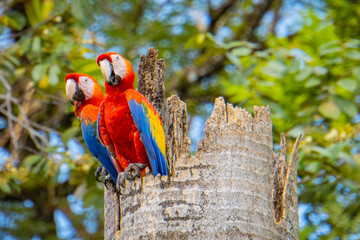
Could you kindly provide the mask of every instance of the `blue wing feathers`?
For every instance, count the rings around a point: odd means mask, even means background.
[[[150,123],[146,113],[147,109],[144,109],[141,103],[137,103],[133,98],[129,102],[129,106],[136,126],[140,134],[141,139],[145,147],[150,163],[152,169],[155,176],[159,173],[162,175],[168,175],[167,163],[165,157],[161,152],[157,142],[155,138],[152,133]]]
[[[97,137],[97,131],[96,122],[88,124],[88,125],[84,122],[82,122],[81,126],[83,137],[88,148],[93,155],[97,158],[98,158],[101,163],[107,170],[114,181],[116,182],[118,173],[114,165],[113,164],[111,159],[107,150],[100,142]]]
[[[152,170],[153,170],[153,174],[156,176],[159,172],[158,173],[158,168],[156,162],[156,157],[155,159],[153,148],[149,140],[150,140],[144,133],[140,133],[140,136],[143,142],[148,155]]]

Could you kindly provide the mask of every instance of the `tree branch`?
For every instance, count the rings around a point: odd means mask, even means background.
[[[270,9],[272,5],[274,0],[263,0],[258,4],[254,7],[254,11],[250,14],[249,14],[244,18],[244,22],[246,22],[247,26],[243,32],[240,32],[240,35],[237,36],[238,39],[243,39],[249,41],[253,40],[254,36],[254,33],[256,29],[259,25],[262,19],[266,12]]]
[[[4,103],[0,107],[0,113],[7,117],[8,123],[7,129],[9,134],[4,136],[5,138],[7,137],[11,139],[11,145],[13,149],[11,153],[16,165],[20,160],[20,150],[27,150],[31,149],[30,152],[39,152],[25,144],[26,138],[23,132],[26,131],[29,135],[36,148],[41,151],[47,146],[49,145],[49,141],[45,135],[41,131],[56,133],[59,133],[55,130],[30,120],[28,114],[35,111],[38,109],[37,105],[33,105],[31,100],[34,94],[35,90],[32,82],[28,82],[28,83],[22,97],[24,99],[19,99],[12,96],[12,87],[2,74],[0,74],[0,82],[5,86],[6,90],[6,95],[0,95],[0,99],[4,99]],[[19,112],[19,116],[15,116],[13,112],[14,112],[12,105],[15,105]],[[1,141],[3,146],[8,141]]]
[[[199,66],[191,66],[183,69],[181,73],[177,73],[173,75],[170,79],[170,84],[169,88],[176,91],[182,99],[187,99],[188,89],[189,85],[194,82],[199,83],[203,81],[207,77],[211,76],[224,68],[225,62],[228,59],[223,55],[215,55],[208,60],[204,62]],[[272,6],[274,0],[264,0],[254,6],[253,11],[245,16],[244,17],[246,25],[244,30],[239,32],[233,36],[233,41],[242,39],[246,41],[250,41],[254,39],[255,31],[259,25],[265,14]],[[214,17],[211,24],[215,26],[216,22],[220,19],[221,15],[227,12],[235,4],[230,0],[221,6],[217,11],[213,13]]]
[[[216,9],[214,9],[210,8],[209,12],[211,19],[209,26],[209,32],[215,34],[217,28],[216,27],[217,24],[220,18],[229,10],[234,6],[237,1],[235,0],[228,0],[228,1],[224,3],[219,7]]]
[[[14,149],[12,156],[14,161],[17,162],[19,161],[19,144],[16,137],[14,130],[13,119],[12,119],[8,117],[8,127],[11,139]],[[12,115],[11,97],[12,90],[11,86],[5,79],[1,74],[0,76],[0,81],[2,82],[6,89],[7,90],[5,103],[6,105],[6,109],[8,110],[1,112],[4,114],[8,116]]]

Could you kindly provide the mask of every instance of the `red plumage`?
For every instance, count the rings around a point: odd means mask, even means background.
[[[67,74],[65,78],[65,82],[69,79],[73,79],[78,85],[79,81],[79,78],[82,76],[87,77],[93,81],[94,83],[94,87],[93,92],[91,98],[87,99],[86,99],[79,104],[79,102],[75,101],[75,115],[80,118],[82,114],[84,118],[90,117],[92,121],[97,119],[98,112],[92,108],[86,109],[84,110],[85,107],[90,106],[94,106],[98,107],[104,99],[105,97],[102,89],[100,85],[91,76],[84,73],[69,73],[71,74]]]
[[[117,180],[118,172],[122,170],[118,164],[111,159],[106,148],[100,143],[96,133],[98,116],[99,112],[99,107],[105,97],[101,86],[89,75],[81,73],[72,73],[65,76],[66,87],[66,94],[70,101],[75,104],[75,114],[80,118],[83,137],[87,146],[90,151],[102,164],[110,174],[112,179],[115,181]]]
[[[134,80],[134,73],[131,65],[125,58],[124,60],[126,67],[126,74],[116,86],[109,86],[109,84],[105,83],[106,91],[106,95],[105,99],[100,107],[99,130],[99,134],[104,144],[121,165],[124,171],[130,163],[143,163],[150,167],[146,150],[140,138],[139,132],[135,124],[129,107],[128,98],[129,97],[136,99],[142,99],[147,101],[145,97],[135,90],[133,86]],[[100,55],[97,61],[100,61],[104,59],[111,61],[110,54],[114,53],[109,53]],[[145,173],[142,170],[142,175]]]

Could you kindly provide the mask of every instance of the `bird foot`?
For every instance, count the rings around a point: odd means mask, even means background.
[[[108,172],[104,166],[103,169],[100,180],[105,184],[109,182],[110,180],[111,182],[111,177],[109,173]]]
[[[110,184],[113,189],[114,189],[117,187],[115,186],[116,184],[113,180],[110,175],[106,175],[104,178],[103,183],[106,188],[110,187],[109,186]]]
[[[107,176],[106,174],[106,177],[104,179],[104,183],[109,183],[110,182],[114,183],[109,173]]]
[[[125,188],[125,172],[120,172],[118,175],[116,183],[116,188],[117,192],[121,194],[121,187],[124,188]]]
[[[104,169],[102,165],[100,165],[95,172],[95,177],[98,182],[102,182],[102,178],[101,180],[103,173],[102,175],[103,169]],[[101,175],[100,173],[101,171]]]
[[[128,165],[128,166],[125,170],[125,176],[127,180],[131,181],[135,179],[136,177],[140,177],[140,170],[145,169],[147,165],[146,164],[138,163],[132,163]]]
[[[125,188],[125,179],[126,179],[130,181],[134,180],[136,177],[140,177],[140,170],[141,170],[145,169],[147,165],[146,164],[138,163],[132,163],[128,165],[128,166],[125,170],[125,172],[123,172],[119,173],[117,178],[116,185],[116,189],[119,194],[121,194],[121,188]]]
[[[112,179],[110,175],[104,166],[100,165],[97,169],[95,173],[95,177],[97,181],[103,183],[105,186],[105,188],[108,183],[113,183]],[[101,171],[101,175],[100,173]]]

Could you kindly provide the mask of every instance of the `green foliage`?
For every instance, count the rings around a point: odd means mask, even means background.
[[[16,169],[9,161],[4,167],[0,184],[1,196],[0,201],[1,211],[5,212],[8,217],[14,219],[15,223],[22,231],[16,231],[12,225],[3,227],[0,230],[22,239],[37,235],[40,236],[56,238],[56,232],[53,224],[54,210],[59,210],[65,212],[68,218],[73,221],[74,227],[78,230],[84,228],[83,223],[86,214],[77,215],[71,214],[70,206],[66,199],[69,194],[73,194],[77,197],[84,200],[84,207],[95,207],[102,210],[103,205],[103,201],[102,185],[96,182],[93,173],[96,169],[95,159],[86,154],[75,162],[70,157],[67,153],[57,153],[57,157],[52,156],[44,157],[37,155],[30,155],[26,157],[20,167]],[[59,183],[60,164],[66,164],[70,167],[69,180],[64,183]],[[97,219],[99,219],[99,225],[103,221],[101,213],[97,213]],[[55,163],[60,154],[63,159],[61,163]],[[8,210],[9,203],[12,207],[12,212]],[[77,193],[81,191],[85,192],[85,196]],[[31,202],[31,206],[27,206],[26,202]],[[34,228],[30,227],[36,225],[42,226]],[[53,155],[57,151],[50,150]],[[46,214],[42,213],[46,210]]]
[[[32,0],[28,1],[16,1],[0,18],[0,23],[8,28],[14,36],[13,43],[1,54],[0,63],[0,74],[12,87],[14,115],[22,121],[25,113],[29,120],[49,128],[39,128],[37,124],[30,122],[31,130],[22,134],[23,144],[33,151],[19,150],[21,158],[16,168],[9,160],[1,170],[0,185],[0,211],[9,219],[9,224],[2,222],[0,226],[0,235],[9,234],[19,239],[30,239],[36,235],[44,239],[57,239],[54,215],[55,209],[63,212],[72,223],[76,236],[84,238],[102,236],[102,213],[103,201],[98,201],[103,195],[103,186],[96,182],[93,174],[98,164],[96,160],[88,154],[75,161],[70,156],[69,152],[59,151],[59,145],[50,146],[40,142],[41,148],[34,146],[34,138],[40,140],[35,131],[49,139],[50,135],[59,133],[47,129],[56,128],[63,133],[61,137],[65,145],[71,140],[81,135],[78,122],[73,113],[73,108],[64,97],[64,75],[70,72],[79,71],[97,76],[101,75],[94,60],[90,64],[79,67],[81,62],[87,62],[84,53],[92,54],[93,50],[82,44],[84,31],[83,22],[78,20],[79,10],[75,17],[71,5],[66,1],[50,1]],[[87,214],[90,210],[84,210],[84,213],[76,213],[71,210],[71,205],[68,200],[68,196],[78,192],[81,187],[87,194],[76,196],[84,200],[84,206],[90,209],[96,207],[99,211],[91,210],[98,224],[100,228],[96,233],[92,234],[86,231],[84,222],[88,219]],[[60,165],[66,165],[70,168],[69,179],[63,183],[59,183]],[[83,14],[81,18],[87,18],[87,14]],[[1,93],[5,94],[2,86]]]
[[[330,230],[325,239],[346,238],[359,233],[359,223],[360,215],[358,209],[360,184],[359,171],[359,158],[357,152],[359,142],[358,135],[358,125],[354,118],[358,113],[359,108],[358,97],[360,93],[359,87],[358,68],[360,62],[358,57],[359,39],[343,39],[336,34],[336,30],[330,21],[324,23],[314,14],[309,14],[312,24],[304,27],[291,40],[269,37],[266,43],[266,55],[253,53],[249,50],[242,54],[235,54],[233,49],[227,53],[228,60],[238,67],[228,79],[224,79],[221,84],[230,101],[249,108],[255,105],[270,105],[276,138],[282,131],[295,138],[301,131],[304,136],[300,155],[302,156],[299,168],[299,176],[301,180],[300,203],[311,203],[316,212],[308,212],[308,225],[301,231],[301,239],[307,239],[308,236],[319,237],[325,233],[318,233],[316,226],[329,226]],[[319,220],[318,214],[324,214],[329,217]]]

